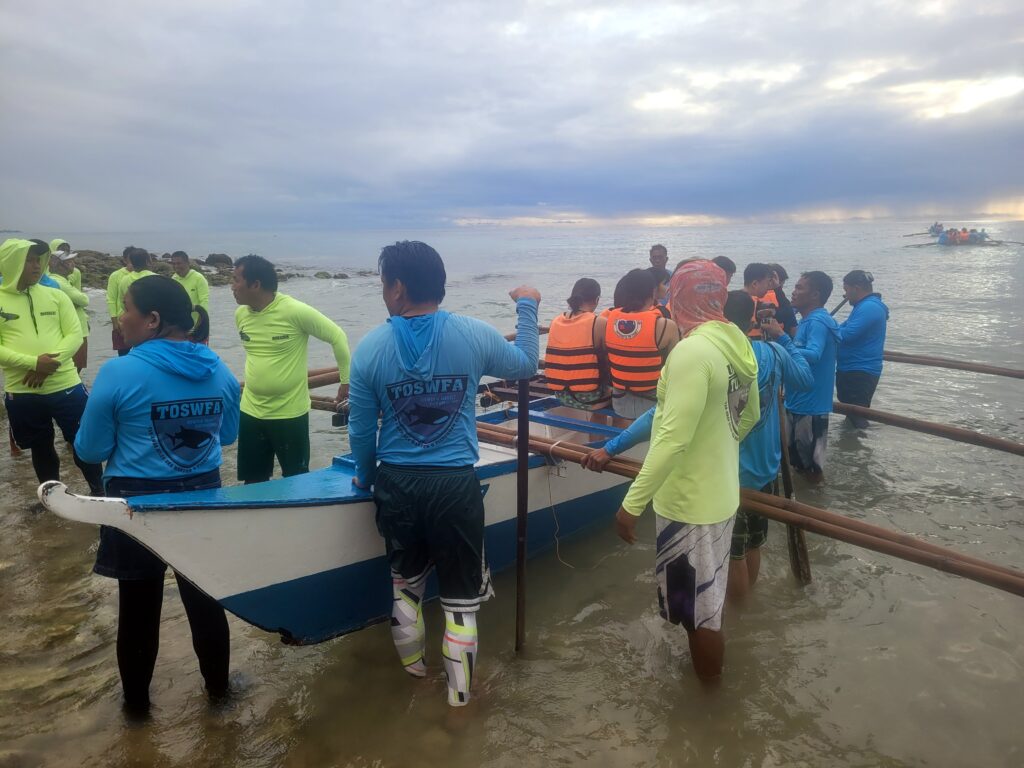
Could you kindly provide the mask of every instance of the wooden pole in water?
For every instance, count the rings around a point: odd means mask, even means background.
[[[882,358],[887,361],[953,369],[1020,379],[1024,379],[1024,370],[989,365],[933,356],[917,355],[885,350]]]
[[[948,425],[916,419],[878,410],[835,401],[832,409],[839,414],[860,416],[869,420],[970,444],[981,446],[1017,455],[1024,456],[1024,444],[1012,440],[984,435],[974,431]]]
[[[810,583],[812,579],[806,540],[803,530],[789,524],[787,528],[787,540],[791,569],[793,574],[801,584],[805,585]],[[781,449],[781,464],[780,468],[782,477],[784,494],[786,499],[794,499],[794,492],[790,459],[788,447],[788,432],[786,428],[786,416],[783,393],[780,389],[778,400]]]
[[[515,652],[520,653],[525,645],[526,566],[528,501],[528,478],[530,445],[529,432],[529,411],[530,407],[529,380],[524,378],[518,382],[518,417],[516,438],[517,456],[517,500],[516,587]]]

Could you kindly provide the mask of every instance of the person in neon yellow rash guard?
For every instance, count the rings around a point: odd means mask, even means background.
[[[174,273],[172,279],[182,285],[190,296],[194,306],[200,306],[209,313],[209,285],[205,276],[199,271],[192,268],[190,259],[187,253],[183,251],[176,251],[171,254],[171,266]],[[198,314],[193,311],[193,323],[198,323]],[[208,344],[208,340],[201,342]]]
[[[278,291],[278,279],[273,265],[261,256],[249,255],[236,261],[232,290],[238,305],[235,320],[246,356],[245,383],[242,396],[238,454],[238,479],[246,483],[264,482],[272,477],[275,456],[285,477],[307,472],[309,461],[309,412],[311,404],[308,389],[308,340],[312,336],[331,345],[339,371],[337,402],[348,399],[350,353],[346,335],[336,324],[314,308]]]
[[[134,248],[128,257],[131,267],[131,271],[122,276],[118,281],[116,293],[116,308],[118,318],[125,312],[125,297],[129,288],[134,282],[144,277],[156,274],[150,270],[151,256],[144,248]]]
[[[684,337],[669,355],[659,379],[651,443],[642,468],[630,488],[615,519],[619,536],[632,545],[639,516],[652,503],[656,516],[657,542],[656,574],[661,613],[669,622],[682,625],[687,631],[693,666],[702,683],[713,684],[720,678],[724,653],[721,619],[725,598],[732,528],[739,501],[739,441],[756,423],[760,414],[756,358],[743,333],[722,315],[727,295],[725,271],[711,262],[700,260],[683,264],[672,277],[669,296],[672,316]]]
[[[119,314],[118,303],[119,287],[121,279],[132,272],[130,255],[138,249],[133,246],[129,246],[124,249],[122,256],[123,266],[110,274],[107,281],[106,298],[107,309],[111,322],[111,329],[112,348],[120,356],[127,355],[131,348],[125,343],[119,327]]]
[[[87,366],[88,352],[88,337],[90,328],[87,312],[89,297],[81,290],[80,281],[77,287],[71,281],[74,258],[78,255],[70,251],[70,247],[65,240],[56,239],[51,242],[50,276],[71,300],[74,306],[82,328],[83,336],[82,345],[73,357],[76,370],[80,373]]]
[[[39,482],[60,479],[60,460],[55,450],[53,422],[57,422],[65,440],[73,444],[88,396],[71,359],[83,341],[81,324],[70,299],[60,290],[37,285],[49,262],[49,248],[45,242],[10,238],[0,245],[0,273],[4,277],[0,289],[0,366],[4,374],[5,404],[13,437],[21,448],[30,450],[34,469]],[[102,465],[85,462],[73,451],[74,459],[94,494],[102,495]]]

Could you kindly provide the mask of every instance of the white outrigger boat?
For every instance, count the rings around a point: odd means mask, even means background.
[[[41,484],[38,496],[45,507],[65,519],[117,528],[137,540],[234,615],[267,631],[278,632],[287,644],[312,644],[380,622],[390,616],[392,596],[384,543],[375,525],[375,507],[370,494],[353,486],[354,466],[350,457],[338,456],[330,468],[258,484],[121,499],[79,496],[70,493],[60,481]],[[530,454],[528,554],[532,556],[554,545],[555,535],[566,536],[610,518],[618,508],[629,481],[613,474],[590,472],[573,463],[556,464],[539,455]],[[516,450],[482,442],[477,470],[485,496],[486,552],[492,572],[514,564],[516,545]],[[563,407],[552,397],[530,403],[531,435],[600,447],[627,424],[608,411],[588,413]],[[477,420],[492,424],[515,423],[515,409],[483,414]]]

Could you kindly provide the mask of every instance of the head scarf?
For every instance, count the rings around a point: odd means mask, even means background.
[[[723,312],[727,297],[726,276],[724,271],[711,261],[701,260],[694,260],[681,265],[672,276],[668,296],[668,303],[673,318],[684,336],[703,323],[711,321],[727,322]]]

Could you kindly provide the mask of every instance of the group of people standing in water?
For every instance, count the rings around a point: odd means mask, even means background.
[[[220,487],[221,448],[238,440],[238,480],[252,484],[272,477],[275,459],[286,477],[309,470],[307,347],[310,336],[330,344],[339,369],[338,404],[348,400],[356,486],[372,493],[391,569],[393,590],[392,635],[403,668],[417,679],[427,674],[422,602],[428,574],[436,570],[445,622],[442,653],[450,705],[469,702],[478,652],[476,611],[493,593],[485,556],[482,492],[473,468],[478,459],[474,396],[481,378],[527,379],[538,371],[538,290],[524,285],[509,292],[518,314],[516,338],[510,344],[489,324],[441,310],[447,276],[441,256],[425,243],[405,241],[383,248],[378,263],[388,321],[367,334],[351,356],[344,331],[317,310],[279,292],[275,267],[260,256],[245,256],[234,266],[235,323],[246,354],[244,389],[209,346],[208,291],[194,278],[186,255],[175,254],[177,280],[150,273],[147,252],[126,248],[124,272],[111,276],[107,299],[117,357],[104,364],[87,394],[72,359],[86,335],[72,299],[60,287],[40,284],[55,251],[43,241],[7,240],[0,248],[0,358],[6,385],[5,401],[15,441],[31,450],[38,480],[59,479],[52,422],[56,420],[94,494],[123,496]],[[833,384],[845,373],[847,395],[867,406],[881,370],[886,311],[868,273],[856,270],[844,277],[844,291],[855,310],[841,327],[824,308],[833,284],[824,272],[804,272],[788,301],[782,291],[787,275],[779,265],[748,264],[740,292],[726,288],[736,267],[727,258],[683,260],[669,273],[665,246],[654,246],[649,269],[632,270],[619,281],[611,307],[599,313],[601,287],[592,279],[577,280],[565,311],[552,322],[545,359],[547,384],[563,403],[588,411],[610,404],[616,414],[635,420],[626,432],[589,456],[585,466],[599,472],[611,456],[649,439],[647,457],[616,518],[620,536],[632,543],[637,517],[650,505],[658,518],[658,599],[665,618],[686,628],[697,674],[709,682],[720,676],[724,644],[720,629],[726,590],[742,595],[756,579],[767,521],[738,511],[740,486],[770,490],[780,469],[778,393],[784,387],[794,465],[816,478],[822,473]],[[119,580],[118,663],[127,710],[145,714],[159,642],[159,622],[166,563],[116,530],[103,528],[94,571]],[[228,694],[228,627],[222,607],[179,576],[178,583],[207,690],[213,700]]]

